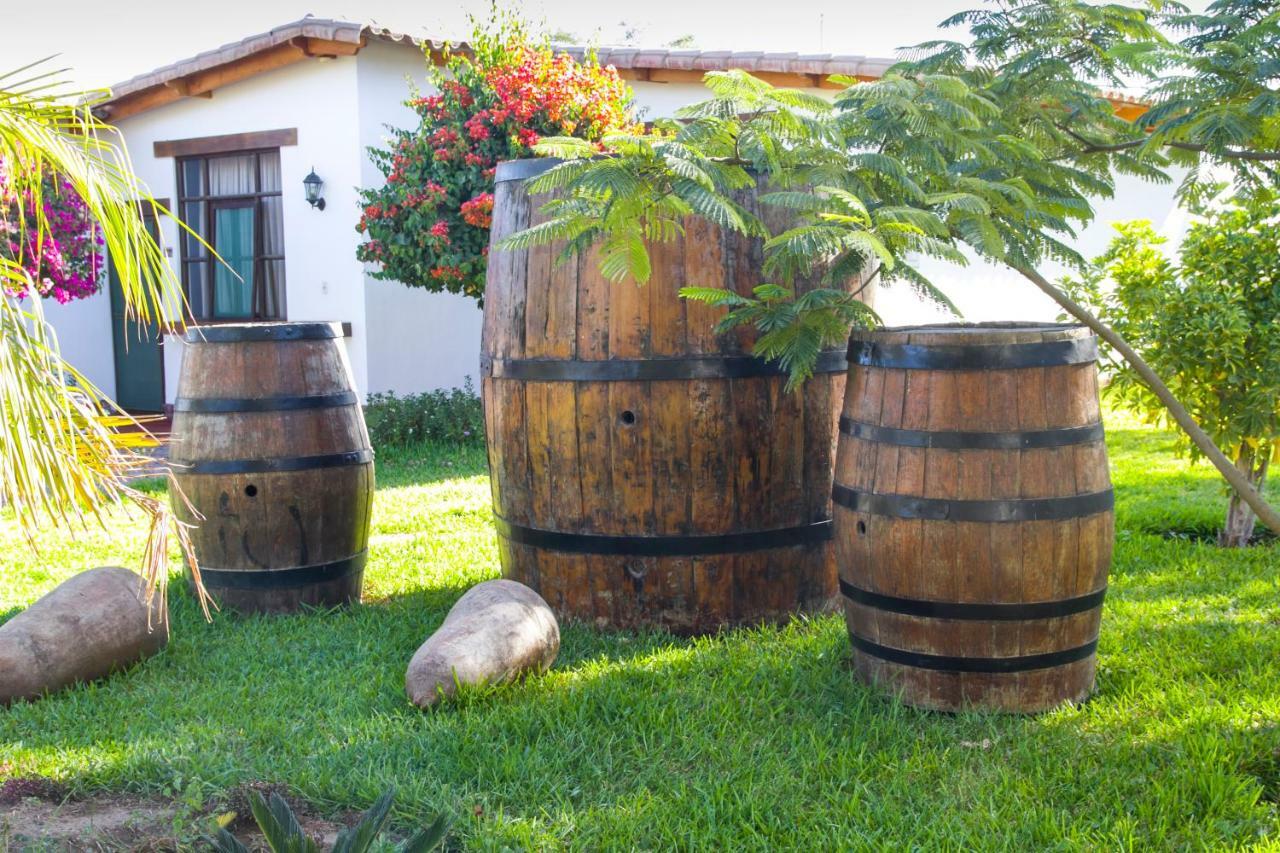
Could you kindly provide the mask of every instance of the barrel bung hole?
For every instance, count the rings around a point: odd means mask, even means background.
[[[620,415],[620,422],[625,426],[630,426],[635,424],[637,418],[635,413],[630,410],[624,410]]]
[[[250,484],[245,487],[244,491],[245,495],[251,498],[256,497],[258,491],[257,486],[253,484]]]

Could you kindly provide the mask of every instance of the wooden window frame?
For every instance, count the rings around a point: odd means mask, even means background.
[[[268,315],[263,272],[269,262],[284,262],[286,257],[284,253],[264,254],[264,198],[283,198],[283,174],[280,191],[262,191],[263,179],[262,154],[279,154],[279,147],[261,147],[204,154],[189,154],[175,157],[177,200],[177,214],[183,217],[186,204],[200,204],[204,233],[197,232],[211,246],[216,245],[216,228],[213,217],[214,208],[241,203],[254,209],[254,229],[253,292],[251,296],[252,316],[245,318],[214,318],[216,292],[211,278],[214,261],[211,256],[189,257],[185,235],[180,240],[180,278],[187,300],[191,305],[192,269],[198,267],[208,281],[208,300],[201,305],[204,316],[194,317],[197,325],[214,325],[234,323],[287,320],[287,299],[283,283],[278,294],[278,309],[275,315]],[[231,195],[210,195],[209,160],[224,157],[254,155],[254,192]],[[202,192],[198,195],[186,195],[187,187],[186,164],[194,161],[200,162]],[[280,213],[283,217],[283,200]]]
[[[153,145],[154,156],[158,158],[168,157],[185,158],[223,154],[234,154],[252,151],[265,150],[297,145],[298,133],[295,127],[263,131],[173,140],[155,141]]]

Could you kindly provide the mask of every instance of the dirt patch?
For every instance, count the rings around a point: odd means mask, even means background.
[[[125,850],[154,851],[177,849],[173,820],[176,811],[172,805],[123,797],[97,798],[79,801],[52,802],[32,797],[24,799],[0,812],[0,848],[7,850],[56,851],[121,851]]]
[[[95,795],[81,799],[41,798],[53,789],[46,788],[32,796],[17,796],[17,786],[12,787],[13,802],[0,803],[0,851],[78,851],[159,853],[165,851],[204,849],[203,838],[214,829],[216,816],[233,810],[237,814],[228,829],[251,850],[267,850],[248,809],[248,790],[254,788],[265,794],[283,791],[282,787],[253,782],[230,793],[230,805],[222,805],[200,815],[170,800],[119,795]],[[345,824],[319,818],[291,799],[290,803],[304,830],[325,847],[330,846]],[[21,780],[33,789],[46,780]]]

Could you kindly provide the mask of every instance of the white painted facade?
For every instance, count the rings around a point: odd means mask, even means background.
[[[292,321],[333,320],[352,324],[347,346],[356,386],[364,393],[391,391],[402,394],[461,385],[466,376],[477,380],[481,313],[471,300],[374,279],[355,256],[359,210],[357,188],[376,184],[382,177],[366,155],[366,148],[384,144],[387,125],[410,126],[417,118],[405,105],[409,80],[426,89],[426,71],[421,52],[405,44],[371,42],[356,55],[297,63],[217,89],[211,98],[186,98],[119,121],[136,170],[155,197],[177,200],[175,159],[154,157],[154,142],[296,127],[298,144],[281,148],[287,318]],[[961,268],[930,264],[926,272],[951,295],[968,319],[1048,319],[1058,314],[1054,306],[1013,273],[983,263]],[[110,396],[115,394],[110,305],[106,289],[95,297],[65,306],[46,305],[68,360]],[[1081,237],[1086,254],[1106,244],[1111,220],[1144,217],[1168,231],[1182,226],[1169,189],[1124,181],[1119,200],[1100,205],[1098,223]],[[700,84],[633,81],[637,104],[649,118],[671,115],[678,107],[707,97]],[[877,304],[886,323],[898,324],[936,319],[938,314],[901,287],[882,292]],[[164,344],[165,400],[171,404],[176,396],[182,344],[172,336]],[[305,201],[301,179],[313,168],[324,180],[325,211],[314,210]],[[177,225],[165,220],[161,233],[178,269]]]

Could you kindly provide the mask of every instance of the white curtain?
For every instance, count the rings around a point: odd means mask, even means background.
[[[216,196],[234,196],[251,194],[257,191],[255,169],[255,158],[252,154],[239,156],[210,158],[208,162],[209,194]]]

